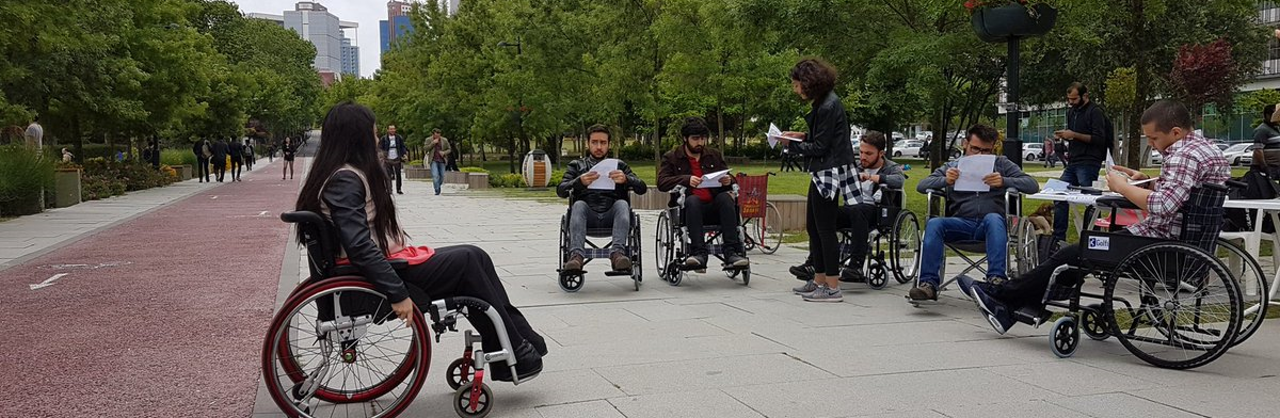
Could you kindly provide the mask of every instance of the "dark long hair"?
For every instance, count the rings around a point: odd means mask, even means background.
[[[378,214],[370,227],[378,245],[385,253],[390,247],[388,240],[405,236],[399,225],[394,204],[386,186],[388,178],[378,158],[374,133],[375,117],[369,108],[350,102],[343,102],[334,106],[327,115],[323,124],[320,145],[297,201],[297,209],[319,213],[321,208],[320,195],[328,179],[343,166],[348,164],[361,171],[368,180],[370,196]]]
[[[790,72],[791,79],[800,82],[801,88],[810,101],[814,101],[816,107],[834,87],[838,77],[836,70],[827,62],[819,58],[807,58],[797,63]]]

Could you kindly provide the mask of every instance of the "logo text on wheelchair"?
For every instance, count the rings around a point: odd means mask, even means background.
[[[1090,237],[1088,241],[1088,250],[1100,250],[1104,251],[1109,250],[1109,241],[1110,237]]]

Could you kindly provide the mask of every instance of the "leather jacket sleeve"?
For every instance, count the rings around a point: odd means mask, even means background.
[[[810,126],[809,133],[804,141],[788,143],[790,150],[810,158],[825,158],[836,134],[842,124],[847,131],[848,127],[845,116],[836,112],[834,106],[824,99],[823,103],[818,107],[814,109],[813,126]]]
[[[644,195],[647,191],[647,186],[645,182],[633,173],[630,167],[625,162],[619,162],[619,169],[623,172],[627,179],[627,186],[638,195]]]
[[[575,160],[570,163],[566,169],[561,181],[557,187],[557,195],[562,198],[568,198],[571,191],[580,196],[582,191],[587,187],[580,182],[579,178],[583,173],[583,169],[580,160]]]
[[[674,165],[665,158],[661,162],[659,172],[657,178],[659,192],[670,192],[676,187],[682,185],[688,185],[691,176],[687,175],[677,175]]]
[[[332,223],[337,231],[337,238],[352,264],[381,292],[385,294],[392,303],[399,302],[409,297],[404,284],[386,258],[386,254],[373,239],[365,208],[365,186],[356,174],[344,171],[335,174],[329,181],[322,194],[322,198],[330,210]]]

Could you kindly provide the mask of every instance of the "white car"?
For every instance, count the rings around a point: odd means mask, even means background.
[[[1042,143],[1025,143],[1022,145],[1024,157],[1024,161],[1030,161],[1043,160],[1045,156]]]
[[[1251,164],[1252,162],[1253,148],[1254,143],[1240,143],[1232,145],[1224,151],[1223,149],[1223,154],[1226,159],[1231,165],[1235,166]]]
[[[1149,165],[1162,165],[1162,156],[1159,152],[1155,150],[1150,150]]]
[[[902,141],[895,143],[893,150],[892,158],[910,157],[914,158],[919,157],[921,149],[924,145],[922,141],[907,140],[909,141]]]

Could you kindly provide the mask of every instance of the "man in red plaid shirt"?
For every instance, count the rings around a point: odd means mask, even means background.
[[[1148,175],[1136,170],[1119,166],[1109,167],[1107,178],[1109,188],[1150,214],[1145,220],[1129,227],[1127,232],[1141,236],[1174,239],[1178,237],[1181,226],[1179,212],[1185,202],[1189,199],[1192,189],[1202,184],[1224,184],[1230,177],[1230,167],[1219,149],[1211,142],[1194,131],[1192,117],[1185,105],[1169,100],[1162,100],[1155,103],[1144,112],[1141,119],[1142,128],[1149,144],[1164,156],[1161,175],[1156,181],[1134,186],[1130,181],[1148,179]],[[1044,294],[1054,271],[1058,267],[1079,260],[1082,247],[1078,244],[1064,247],[1039,266],[1021,277],[998,285],[977,282],[967,277],[958,278],[960,285],[975,302],[998,333],[1004,334],[1015,322],[1011,313],[1025,306],[1041,306]],[[1083,279],[1084,273],[1078,270],[1069,270],[1060,274],[1060,280],[1070,281]]]

